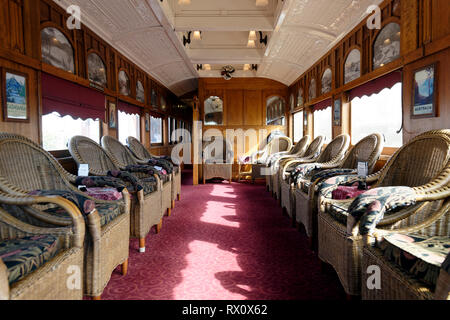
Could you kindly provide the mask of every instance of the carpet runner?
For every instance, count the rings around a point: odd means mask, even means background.
[[[319,259],[308,249],[306,237],[292,227],[288,218],[282,215],[282,211],[275,201],[265,189],[264,184],[234,183],[221,182],[195,186],[191,185],[192,173],[187,171],[183,173],[182,200],[177,202],[171,217],[165,217],[161,234],[151,233],[147,239],[147,251],[144,255],[137,252],[138,246],[137,240],[131,240],[130,245],[129,272],[126,277],[121,276],[119,267],[115,271],[101,299],[107,300],[249,300],[345,299],[345,294],[339,283],[336,274],[332,271],[321,271]]]

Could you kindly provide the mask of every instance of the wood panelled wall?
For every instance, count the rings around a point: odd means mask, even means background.
[[[341,126],[333,126],[333,136],[343,133],[351,133],[350,122],[351,104],[347,99],[347,94],[349,90],[395,70],[403,70],[403,115],[404,139],[405,143],[415,136],[427,130],[446,128],[450,127],[450,71],[449,67],[450,53],[449,49],[450,41],[450,25],[448,21],[450,14],[450,0],[386,0],[380,5],[381,13],[382,28],[389,23],[396,22],[401,25],[401,55],[398,59],[375,70],[372,65],[373,45],[380,31],[376,29],[371,30],[367,28],[366,20],[362,21],[336,45],[295,81],[289,88],[289,95],[294,94],[296,107],[294,112],[305,110],[308,114],[308,125],[303,129],[311,135],[313,131],[312,108],[317,103],[330,98],[335,99],[342,99],[342,117]],[[413,73],[417,68],[428,65],[438,61],[438,116],[434,118],[427,118],[419,120],[411,120],[411,109],[413,88],[412,83]],[[361,51],[361,77],[344,85],[344,66],[347,55],[354,47]],[[331,92],[321,95],[321,81],[323,73],[329,67],[333,71]],[[317,95],[315,99],[308,98],[309,84],[313,77],[316,82]],[[305,103],[301,106],[297,106],[297,95],[299,88],[303,88]]]
[[[24,135],[39,143],[41,142],[40,116],[41,112],[41,93],[40,84],[41,72],[46,72],[89,88],[87,58],[90,53],[97,53],[105,64],[107,73],[107,84],[104,90],[106,101],[113,101],[117,103],[119,99],[138,106],[142,108],[142,116],[147,112],[163,115],[165,128],[167,128],[167,117],[171,116],[188,122],[192,121],[192,114],[174,107],[180,103],[177,97],[165,87],[104,41],[84,25],[80,30],[69,30],[66,25],[68,14],[52,0],[0,0],[0,20],[2,24],[0,31],[0,66],[27,74],[29,78],[29,105],[31,112],[31,118],[29,123],[19,123],[5,122],[3,118],[0,119],[0,130]],[[46,27],[54,27],[61,31],[71,43],[74,50],[75,70],[74,74],[65,71],[43,63],[41,57],[41,30]],[[121,69],[127,72],[130,82],[131,92],[130,96],[123,96],[118,91],[118,73]],[[142,82],[146,91],[144,104],[136,100],[136,84],[138,80]],[[168,154],[171,148],[168,142],[167,134],[165,134],[165,144],[154,148],[154,152],[158,154]],[[150,140],[149,133],[144,130],[144,119],[142,119],[141,137],[146,146],[150,148]],[[102,126],[102,134],[117,137],[117,130],[109,129],[105,122]],[[160,96],[165,98],[168,108],[164,111],[159,108]],[[151,105],[151,92],[153,88],[157,94],[157,105]],[[4,93],[0,92],[0,100]]]
[[[260,129],[267,130],[267,134],[275,130],[288,130],[288,126],[284,127],[278,126],[266,126],[266,103],[267,99],[273,96],[280,96],[286,101],[286,116],[288,116],[288,87],[281,83],[269,79],[259,78],[234,78],[228,81],[221,78],[201,78],[199,81],[199,93],[198,91],[199,105],[198,116],[200,120],[204,119],[204,101],[211,96],[217,96],[221,98],[224,104],[223,125],[219,126],[203,126],[203,132],[209,129],[218,129],[225,135],[226,130],[231,129],[254,129],[258,133]],[[250,153],[257,150],[260,140],[257,145],[246,145],[246,152]],[[233,170],[234,178],[237,178],[238,168],[235,164]],[[239,157],[235,149],[235,158]],[[201,170],[199,170],[200,177],[201,179]]]

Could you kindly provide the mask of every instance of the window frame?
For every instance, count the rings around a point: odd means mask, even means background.
[[[394,155],[400,147],[390,147],[384,146],[383,150],[382,151],[381,156],[387,159]],[[352,111],[354,106],[353,105],[352,100],[349,100],[348,103],[349,104],[348,113],[349,124],[348,129],[349,130],[348,134],[352,137]],[[403,102],[403,98],[401,103],[402,105],[402,115],[404,115]],[[382,93],[381,92],[385,89],[383,89],[377,93],[376,94]],[[403,146],[405,142],[403,140],[402,145]],[[342,116],[342,108],[341,110],[341,118]],[[393,87],[388,88],[392,90]],[[403,116],[402,118],[402,125],[403,123]],[[402,133],[404,129],[405,128],[402,128]],[[403,89],[403,83],[402,85],[402,91]],[[384,159],[379,159],[382,160]]]
[[[294,144],[299,142],[305,135],[304,116],[305,110],[303,109],[297,111],[292,114],[292,125],[293,129],[292,136],[292,140],[294,143]],[[296,128],[295,123],[295,115],[302,113],[302,115],[300,120],[302,130],[302,134],[301,138],[297,141],[295,141],[295,132]]]
[[[150,146],[153,147],[159,147],[164,146],[164,126],[165,128],[164,122],[165,122],[163,117],[153,117],[151,114],[150,116]],[[153,143],[152,140],[152,126],[151,122],[152,118],[155,119],[160,119],[161,123],[161,141],[163,142]]]
[[[64,157],[60,155],[71,157],[70,152],[68,155],[68,149],[52,150],[46,150],[44,147],[44,143],[43,139],[44,131],[43,133],[44,127],[43,129],[42,118],[46,115],[40,115],[40,140],[40,146],[45,150],[57,158]],[[100,119],[98,119],[99,123],[99,140],[101,141],[97,142],[100,144],[102,139],[104,135],[103,128],[103,121]],[[88,118],[95,121],[96,119]],[[73,119],[71,115],[69,116]]]

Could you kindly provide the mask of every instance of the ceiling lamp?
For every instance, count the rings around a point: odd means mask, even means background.
[[[250,69],[250,64],[244,64],[243,70],[245,71],[249,71]]]
[[[267,6],[269,4],[269,0],[256,0],[256,6],[260,7],[265,6]]]
[[[201,37],[201,31],[194,31],[193,34],[193,39],[195,40],[199,40],[203,39]]]
[[[247,47],[251,48],[255,48],[256,46],[255,40],[248,40],[248,42]]]
[[[256,31],[250,31],[249,36],[249,40],[253,40],[255,41],[257,40],[257,36]]]
[[[191,0],[178,0],[178,4],[181,5],[189,5],[191,4]]]
[[[211,65],[209,64],[205,64],[204,66],[205,70],[210,71],[211,69]]]

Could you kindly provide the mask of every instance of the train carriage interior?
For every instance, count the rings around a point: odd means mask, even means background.
[[[0,300],[99,300],[192,301],[171,309],[179,316],[276,315],[270,304],[276,301],[305,301],[450,300],[450,0],[0,0]],[[197,305],[202,301],[249,301],[235,309]]]

